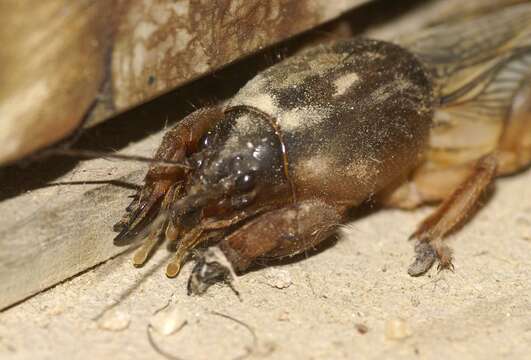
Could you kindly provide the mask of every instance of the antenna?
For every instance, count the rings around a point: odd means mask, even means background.
[[[155,159],[147,157],[114,153],[110,153],[98,151],[79,149],[57,148],[48,149],[41,153],[41,156],[55,155],[72,157],[85,158],[89,159],[98,157],[141,162],[166,166],[173,166],[188,169],[192,169],[192,166],[177,161],[161,159]]]

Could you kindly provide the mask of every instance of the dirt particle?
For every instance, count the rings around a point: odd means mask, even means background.
[[[17,350],[14,346],[9,343],[8,342],[6,338],[0,337],[0,352],[4,353],[7,352],[11,353],[15,353]]]
[[[151,318],[149,323],[154,330],[158,333],[162,335],[168,336],[176,332],[185,325],[187,321],[180,310],[177,306],[157,312]]]
[[[402,319],[397,318],[393,319],[387,321],[385,325],[385,338],[389,340],[401,340],[411,336],[412,333],[406,321]]]
[[[289,312],[285,311],[284,311],[277,317],[278,321],[288,321],[290,320],[289,316]]]
[[[97,323],[99,328],[103,330],[112,331],[122,331],[128,328],[131,321],[130,315],[127,313],[116,309],[112,309],[107,311],[98,319]]]
[[[271,269],[265,274],[266,282],[269,286],[279,289],[285,289],[292,285],[292,279],[290,273],[286,270],[281,270],[273,268]]]
[[[367,333],[369,329],[368,328],[365,324],[360,323],[356,323],[358,324],[355,324],[355,327],[358,332],[358,333],[363,335]]]
[[[253,354],[258,358],[267,358],[277,350],[278,346],[276,343],[268,341],[264,341],[259,343]]]
[[[42,309],[44,311],[41,311],[45,314],[49,316],[58,316],[64,313],[65,311],[65,309],[62,304],[56,304],[58,305],[53,305],[49,307],[47,306]]]

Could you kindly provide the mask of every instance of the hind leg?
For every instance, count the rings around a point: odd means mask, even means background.
[[[498,172],[502,175],[513,173],[527,167],[531,164],[531,83],[523,86],[520,90],[516,97],[515,104],[512,109],[511,115],[506,127],[500,139],[498,148],[499,166]]]
[[[496,174],[497,162],[496,155],[492,154],[484,157],[479,160],[471,173],[442,203],[435,212],[423,221],[411,237],[419,240],[415,247],[416,255],[415,262],[409,266],[408,273],[412,276],[417,276],[426,272],[432,265],[436,258],[439,258],[439,269],[449,269],[453,268],[451,251],[443,242],[444,236],[454,230],[467,219],[479,203],[481,196],[486,190],[492,182]]]
[[[416,260],[408,269],[409,274],[413,276],[421,275],[429,269],[435,260],[439,258],[441,268],[452,268],[450,249],[443,242],[443,237],[461,223],[479,202],[480,196],[493,180],[495,176],[511,174],[527,167],[531,164],[531,85],[527,84],[520,88],[515,98],[511,112],[499,141],[496,153],[481,158],[472,171],[458,187],[447,197],[442,196],[445,190],[440,194],[435,194],[435,199],[439,196],[445,200],[435,213],[424,221],[413,235],[419,240],[415,248],[416,252]],[[463,176],[463,172],[455,171],[455,180]],[[433,191],[438,191],[442,187],[432,186]],[[452,183],[451,179],[444,179],[448,183]]]
[[[188,284],[189,293],[201,294],[213,283],[223,279],[233,272],[242,274],[256,259],[271,259],[289,257],[311,249],[321,242],[334,232],[337,226],[343,219],[344,209],[333,206],[320,201],[304,201],[297,204],[268,212],[251,221],[223,239],[218,245],[222,255],[216,259],[200,259],[192,272]]]

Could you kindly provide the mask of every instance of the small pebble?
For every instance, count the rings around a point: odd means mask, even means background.
[[[408,337],[412,334],[410,329],[407,323],[402,319],[393,319],[387,321],[385,327],[385,335],[386,339],[393,340],[400,340]]]
[[[63,314],[65,310],[63,306],[61,305],[54,305],[56,306],[47,307],[43,312],[51,316],[57,316]]]
[[[356,329],[358,332],[358,333],[362,334],[362,335],[367,333],[369,329],[368,328],[365,324],[357,323],[359,324],[355,324]]]
[[[182,312],[177,306],[160,311],[151,317],[150,324],[154,330],[158,333],[163,335],[168,336],[174,333],[182,327],[186,323],[186,319],[183,317]]]
[[[131,319],[129,314],[119,310],[111,309],[105,312],[100,318],[97,322],[100,329],[111,331],[121,331],[125,330],[130,325]]]
[[[286,270],[281,270],[272,268],[265,274],[266,282],[267,284],[275,288],[281,289],[285,289],[292,285],[292,279],[290,273]]]
[[[289,321],[289,313],[287,311],[283,311],[278,317],[278,320],[281,321]]]

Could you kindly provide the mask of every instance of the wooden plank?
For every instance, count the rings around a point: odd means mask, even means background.
[[[2,2],[0,6],[0,21],[3,25],[0,34],[3,50],[0,54],[0,73],[2,80],[0,87],[0,164],[19,159],[35,150],[60,140],[83,124],[92,125],[171,90],[183,84],[273,44],[321,24],[369,0],[224,0],[220,1],[168,0],[142,1],[95,0],[54,0],[42,2],[21,0]]]
[[[0,164],[16,159],[34,150],[66,136],[77,128],[84,115],[90,108],[100,89],[101,83],[105,80],[108,51],[111,45],[112,32],[107,25],[113,22],[112,2],[82,0],[78,1],[57,0],[38,2],[27,0],[19,1],[2,1],[0,5],[0,39],[3,47],[0,53],[0,117]]]
[[[119,164],[100,159],[96,159],[80,163],[52,182],[60,185],[38,188],[6,200],[0,203],[0,291],[0,308],[10,305],[122,252],[124,248],[114,247],[112,241],[112,225],[120,216],[133,190],[110,184],[90,184],[90,181],[110,179],[136,183],[140,183],[144,171],[139,164],[123,163]],[[30,174],[23,170],[26,176],[49,176],[48,172],[44,169]],[[155,147],[159,137],[146,139],[141,144],[148,144],[150,148]],[[85,186],[75,183],[89,181]],[[5,187],[8,181],[2,181]]]

